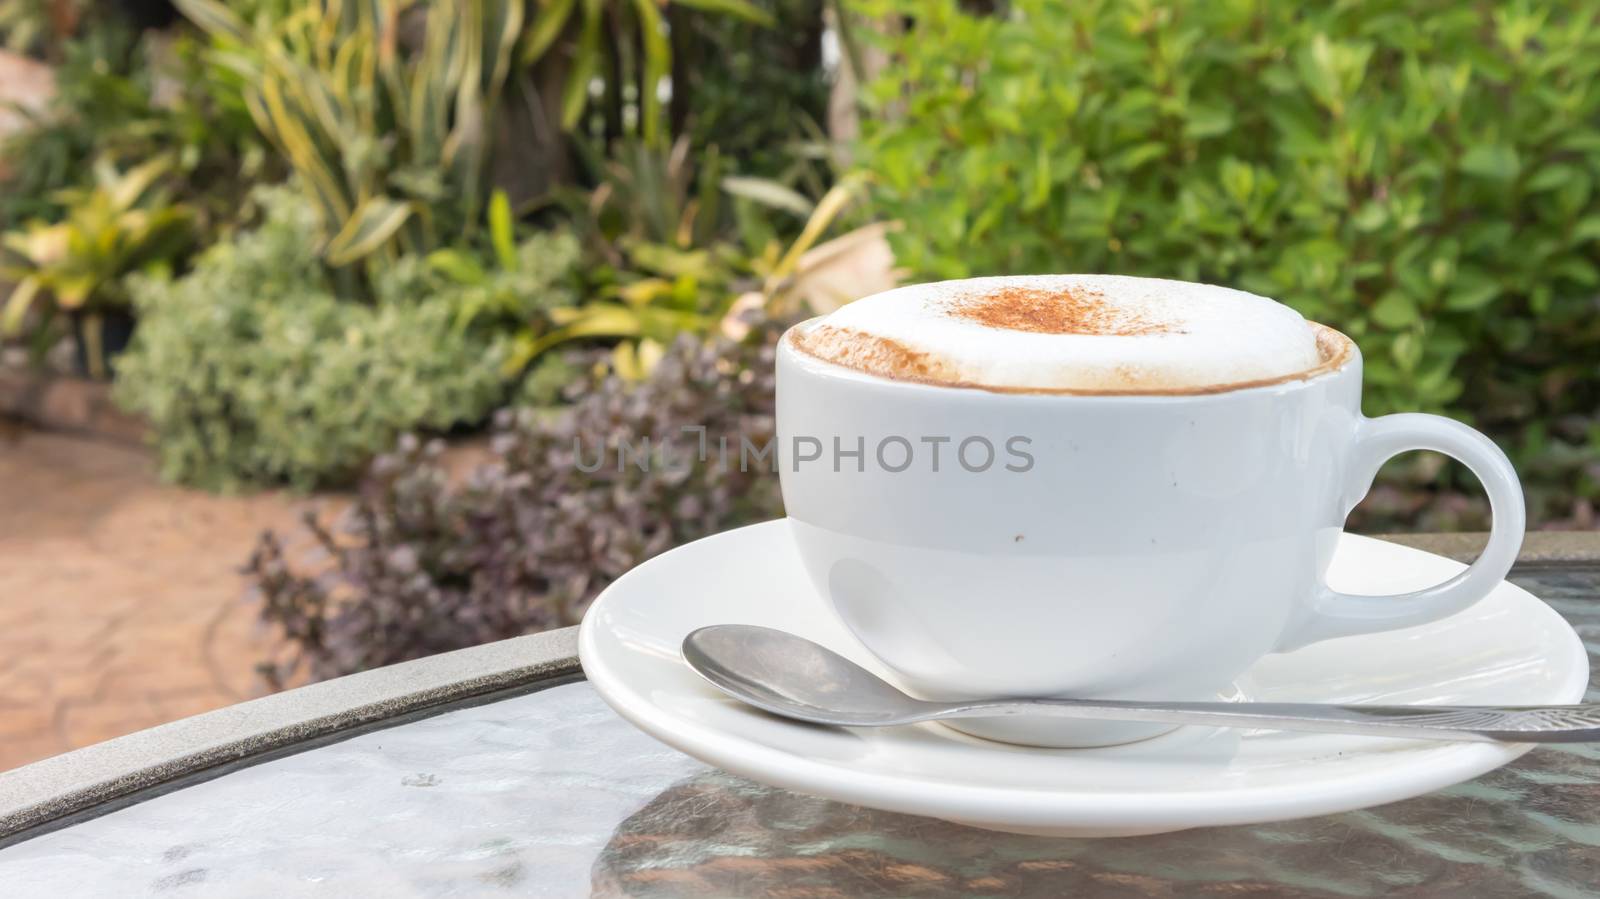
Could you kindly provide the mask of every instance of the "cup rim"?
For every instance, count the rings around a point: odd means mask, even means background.
[[[1198,387],[1161,390],[1106,390],[1071,388],[1042,388],[987,385],[974,382],[952,382],[913,376],[895,377],[862,370],[814,355],[801,347],[798,336],[825,320],[826,315],[817,315],[788,327],[779,339],[779,356],[787,356],[803,367],[819,375],[859,381],[868,384],[919,391],[937,390],[1018,398],[1093,400],[1152,401],[1197,400],[1260,391],[1282,391],[1299,389],[1347,371],[1361,360],[1360,350],[1354,340],[1339,330],[1319,322],[1306,320],[1314,328],[1322,361],[1314,367],[1282,376]]]

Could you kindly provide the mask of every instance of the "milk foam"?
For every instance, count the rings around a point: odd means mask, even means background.
[[[880,293],[841,307],[796,337],[802,349],[822,359],[883,376],[1002,389],[1131,392],[1155,392],[1212,389],[1289,377],[1316,368],[1324,362],[1316,328],[1288,307],[1267,298],[1229,288],[1169,280],[1102,275],[1057,275],[974,279],[907,286]]]

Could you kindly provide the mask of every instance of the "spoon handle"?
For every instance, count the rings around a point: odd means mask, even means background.
[[[1398,737],[1402,738],[1537,743],[1600,741],[1600,704],[1505,707],[1485,706],[1419,706],[1335,705],[1300,703],[1166,702],[1061,699],[1032,699],[943,704],[927,718],[1034,715],[1188,725],[1237,727]]]

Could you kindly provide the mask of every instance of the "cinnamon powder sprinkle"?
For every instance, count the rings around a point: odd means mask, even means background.
[[[1171,324],[1151,320],[1107,302],[1101,292],[1092,288],[1074,287],[1051,289],[1017,286],[1008,286],[979,295],[962,297],[951,302],[945,310],[952,316],[969,320],[990,328],[1046,334],[1064,334],[1102,336],[1140,336],[1172,332]]]
[[[822,324],[810,329],[796,329],[792,332],[797,346],[814,356],[861,371],[882,377],[940,382],[955,380],[956,374],[948,362],[932,354],[912,348],[898,341],[848,328]]]

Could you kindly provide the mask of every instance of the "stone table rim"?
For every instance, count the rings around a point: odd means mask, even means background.
[[[570,680],[579,674],[576,626],[491,643],[359,673],[274,694],[160,725],[0,773],[0,848],[148,798],[174,786],[186,786],[248,765],[409,720]]]
[[[162,793],[259,762],[404,721],[569,681],[580,676],[576,626],[477,646],[300,687],[165,724],[0,773],[0,848]],[[1600,532],[1537,532],[1528,534],[1516,570],[1600,567]],[[1461,560],[1471,560],[1488,535],[1464,534],[1381,535],[1385,539]]]

